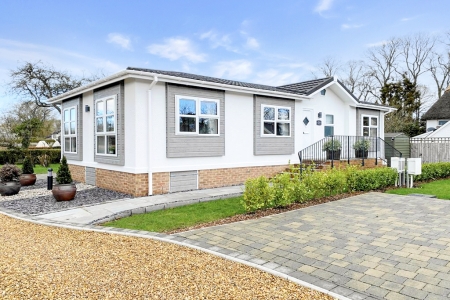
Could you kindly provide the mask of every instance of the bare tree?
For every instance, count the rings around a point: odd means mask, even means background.
[[[408,36],[401,39],[402,49],[402,55],[404,59],[404,68],[407,73],[409,78],[415,83],[417,83],[419,76],[429,70],[426,65],[427,61],[431,54],[436,42],[436,38],[432,36],[428,36],[420,33],[413,36]]]
[[[438,98],[440,98],[445,90],[450,84],[450,31],[446,34],[447,40],[442,40],[438,43],[444,47],[443,52],[434,51],[433,50],[428,59],[428,66],[427,66],[434,81],[435,82],[438,94]]]
[[[342,80],[343,83],[356,98],[361,101],[370,101],[370,93],[373,88],[373,81],[371,77],[368,67],[363,60],[355,61],[357,60],[353,60],[346,63],[342,68],[342,73],[344,76]]]
[[[328,56],[318,65],[319,73],[319,74],[313,72],[314,77],[316,78],[324,76],[325,77],[330,77],[338,75],[339,71],[343,70],[342,69],[342,65],[340,61],[334,57],[330,56]]]
[[[98,79],[98,77],[94,75],[89,78],[76,78],[65,71],[57,71],[51,66],[45,65],[40,61],[35,63],[25,62],[25,64],[10,72],[11,80],[9,84],[11,93],[13,93],[25,98],[24,100],[33,102],[40,107],[54,107],[61,114],[61,109],[58,104],[50,104],[46,101],[51,98],[81,86],[91,81]]]

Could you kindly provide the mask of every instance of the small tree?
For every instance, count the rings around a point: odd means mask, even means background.
[[[33,164],[32,164],[31,160],[27,155],[24,159],[22,169],[22,174],[33,174],[34,172]]]
[[[57,173],[56,180],[59,184],[69,184],[73,182],[71,175],[67,162],[67,160],[65,156],[64,155],[61,161],[60,167]]]
[[[18,181],[21,174],[21,170],[15,165],[11,164],[5,164],[0,170],[0,181],[4,182],[17,181]]]

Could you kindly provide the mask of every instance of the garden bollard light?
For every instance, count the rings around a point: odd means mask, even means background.
[[[53,169],[52,168],[48,168],[47,185],[47,190],[52,190],[53,184],[53,171],[52,173]]]

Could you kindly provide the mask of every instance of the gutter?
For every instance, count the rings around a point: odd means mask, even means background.
[[[111,83],[111,82],[130,78],[153,79],[157,77],[165,82],[183,84],[189,83],[190,85],[195,86],[213,88],[219,87],[224,90],[237,91],[246,93],[267,95],[277,97],[299,100],[310,99],[310,96],[302,95],[252,88],[224,84],[198,80],[178,77],[147,72],[131,70],[124,70],[120,72],[83,86],[54,97],[46,101],[49,103],[57,103],[71,97]]]
[[[158,81],[158,77],[156,75],[149,87],[148,92],[148,117],[147,115],[148,123],[148,142],[147,144],[148,150],[148,194],[149,196],[153,194],[152,181],[152,158],[153,150],[152,152],[153,147],[152,140],[152,120],[151,116],[152,110],[151,111],[152,99],[152,90]]]

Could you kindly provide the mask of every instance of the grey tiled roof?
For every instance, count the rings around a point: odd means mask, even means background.
[[[181,72],[167,71],[150,69],[129,67],[128,66],[127,70],[131,70],[158,74],[171,76],[202,81],[229,85],[232,86],[238,86],[243,87],[263,90],[280,92],[298,95],[307,95],[303,91],[299,91],[292,89],[286,89],[282,87],[276,87],[265,85],[256,84],[237,81],[230,80],[199,75]]]
[[[333,77],[325,77],[327,78],[318,79],[307,81],[291,84],[280,86],[279,87],[279,88],[286,89],[307,95],[308,95],[316,91],[322,87],[333,81]]]
[[[442,96],[436,101],[422,117],[421,119],[424,120],[450,119],[450,90],[446,90]]]

